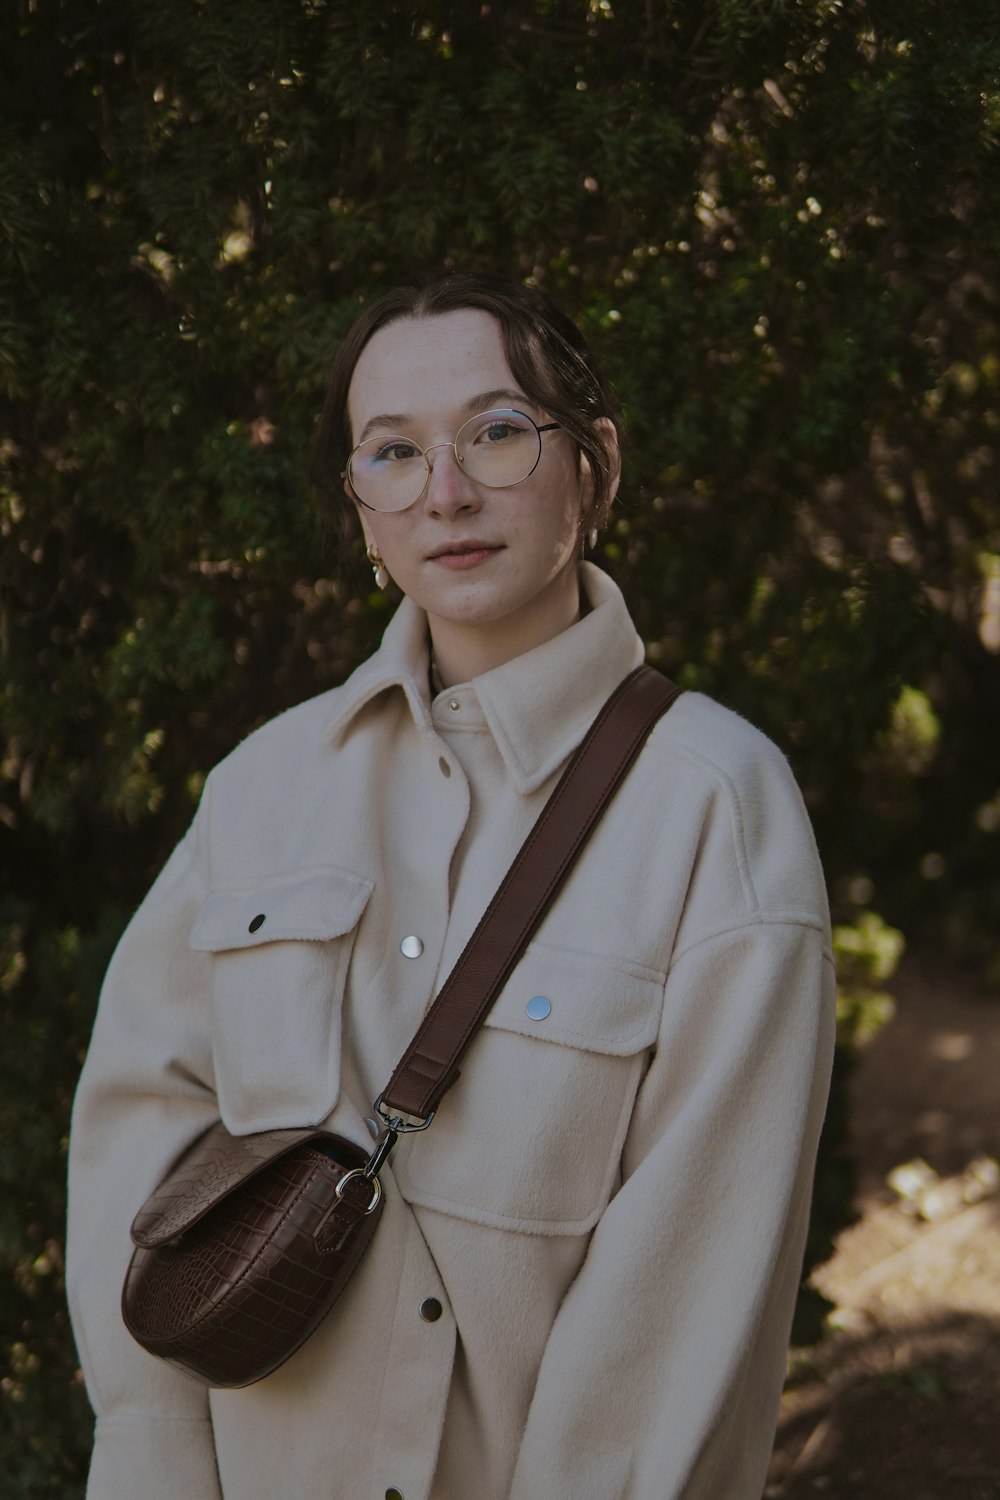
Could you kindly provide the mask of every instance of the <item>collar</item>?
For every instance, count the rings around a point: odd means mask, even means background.
[[[581,563],[581,585],[591,608],[581,620],[542,645],[447,692],[474,693],[517,790],[525,795],[537,790],[581,742],[601,706],[621,680],[643,660],[644,652],[620,591],[607,575],[590,563]],[[338,690],[336,708],[324,727],[327,738],[341,739],[360,710],[383,692],[402,688],[417,728],[432,734],[433,728],[428,682],[429,648],[426,615],[405,597],[385,632],[381,646]]]

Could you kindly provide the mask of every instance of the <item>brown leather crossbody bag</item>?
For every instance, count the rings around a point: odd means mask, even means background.
[[[374,1108],[385,1126],[371,1152],[338,1135],[312,1127],[233,1136],[218,1122],[190,1147],[136,1215],[131,1231],[134,1249],[122,1292],[122,1314],[129,1331],[148,1351],[212,1387],[244,1387],[271,1373],[299,1348],[329,1312],[363,1255],[381,1215],[383,1192],[379,1174],[400,1134],[429,1127],[441,1098],[456,1080],[464,1054],[655,723],[681,690],[645,665],[626,678],[607,701],[573,757]]]

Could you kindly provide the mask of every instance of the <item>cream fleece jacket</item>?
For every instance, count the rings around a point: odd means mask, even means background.
[[[118,1308],[132,1216],[175,1157],[219,1115],[234,1132],[323,1122],[364,1145],[372,1105],[598,707],[643,654],[620,593],[603,573],[583,566],[589,613],[545,646],[431,699],[425,616],[405,600],[377,652],[341,687],[284,714],[250,737],[210,775],[196,820],[133,919],[110,966],[75,1107],[71,1144],[68,1282],[74,1325],[97,1424],[88,1500],[385,1500],[640,1500],[759,1500],[772,1441],[833,1047],[834,980],[824,886],[807,817],[782,754],[746,722],[699,694],[686,693],[660,724],[498,1001],[430,1131],[402,1141],[384,1178],[388,1206],[368,1256],[333,1314],[300,1352],[270,1378],[242,1391],[207,1391],[140,1350],[124,1329]],[[444,1308],[433,1323],[419,1314],[429,1296]],[[538,995],[550,1002],[540,1021],[525,1008]]]

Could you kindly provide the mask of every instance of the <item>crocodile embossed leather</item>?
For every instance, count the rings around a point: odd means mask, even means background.
[[[290,1357],[329,1312],[368,1245],[383,1208],[380,1200],[369,1213],[370,1186],[356,1176],[338,1198],[336,1188],[348,1172],[364,1167],[369,1153],[338,1136],[314,1130],[281,1130],[234,1138],[219,1123],[197,1140],[139,1212],[132,1226],[134,1252],[123,1289],[122,1312],[128,1330],[150,1352],[212,1387],[240,1387],[262,1379]]]

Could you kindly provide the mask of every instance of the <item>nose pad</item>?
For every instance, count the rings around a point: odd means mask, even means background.
[[[454,450],[454,445],[449,443],[441,443],[443,444],[434,445],[424,450],[424,455],[428,470],[428,481],[433,474],[436,462],[431,460],[430,455],[442,449],[452,449],[453,455],[457,460]]]

